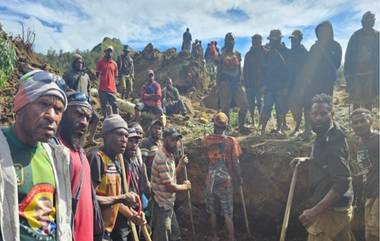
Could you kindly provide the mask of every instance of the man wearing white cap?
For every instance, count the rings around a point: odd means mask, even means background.
[[[25,240],[29,241],[46,240],[61,241],[72,240],[71,225],[71,197],[70,182],[68,170],[69,160],[69,152],[64,146],[47,144],[48,140],[54,136],[67,104],[66,96],[59,86],[63,81],[59,76],[40,70],[35,70],[22,77],[14,102],[14,111],[16,115],[16,121],[11,127],[2,129],[0,135],[0,240],[9,241]]]

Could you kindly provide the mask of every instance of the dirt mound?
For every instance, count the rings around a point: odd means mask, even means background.
[[[15,37],[4,34],[3,35],[6,39],[11,41],[15,49],[17,57],[17,60],[15,68],[5,87],[0,89],[0,124],[7,125],[13,118],[12,110],[13,106],[13,98],[17,91],[17,87],[19,78],[24,74],[34,69],[41,69],[46,70],[51,72],[55,72],[53,68],[47,64],[46,64],[33,52],[30,44],[25,42],[19,35]]]
[[[183,52],[177,53],[175,47],[162,52],[154,48],[153,44],[148,44],[141,53],[140,51],[134,55],[136,85],[137,91],[146,80],[147,76],[146,70],[150,69],[154,70],[156,74],[156,79],[161,83],[168,77],[172,78],[174,84],[182,93],[196,90],[201,93],[208,89],[208,88],[211,83],[210,75],[208,73],[204,62],[200,60],[194,59],[188,54]]]

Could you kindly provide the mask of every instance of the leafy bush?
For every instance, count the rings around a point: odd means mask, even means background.
[[[0,88],[3,88],[6,84],[10,77],[15,66],[17,59],[17,57],[15,49],[12,43],[12,42],[5,38],[0,37]]]

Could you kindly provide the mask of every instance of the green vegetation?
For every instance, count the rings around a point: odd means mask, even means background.
[[[2,30],[0,25],[0,89],[4,87],[9,79],[15,67],[16,61],[17,61],[17,57],[15,48],[10,40],[7,39],[5,34]]]

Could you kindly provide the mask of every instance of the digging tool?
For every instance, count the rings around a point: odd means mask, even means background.
[[[143,235],[145,239],[145,241],[152,241],[151,238],[151,233],[148,231],[150,230],[145,219],[145,216],[143,212],[141,212],[142,218],[144,222],[145,223],[141,225]],[[125,188],[125,193],[129,192],[128,191],[128,185],[127,181],[126,174],[123,157],[121,153],[118,157],[119,161],[121,165],[122,174],[123,180],[123,184]],[[136,226],[132,221],[128,221],[129,225],[131,228],[132,233],[133,241],[139,241],[138,233],[136,227]],[[139,204],[140,208],[142,206],[140,202]]]
[[[120,154],[118,156],[118,160],[120,164],[122,173],[122,178],[124,189],[124,190],[125,195],[128,191],[128,185],[127,181],[125,168],[123,156],[124,155]],[[139,239],[137,231],[136,226],[132,221],[128,221],[128,223],[131,228],[133,241],[139,241]]]
[[[248,217],[246,207],[245,199],[243,191],[242,185],[240,185],[239,189],[242,203],[244,215],[245,223],[247,232],[251,237],[251,234],[249,226]]]
[[[188,204],[190,213],[190,218],[192,230],[193,239],[195,236],[195,232],[193,216],[191,200],[190,190],[188,190],[187,193]],[[184,152],[184,148],[182,140],[180,140],[181,150],[181,156],[184,156],[185,154]],[[184,169],[185,180],[188,180],[187,168],[185,164]]]
[[[280,238],[280,241],[285,241],[286,233],[287,231],[290,214],[295,188],[298,171],[298,167],[302,162],[306,161],[306,158],[300,158],[295,165],[295,166],[292,177],[289,192],[286,207],[283,221],[282,226]]]

